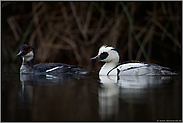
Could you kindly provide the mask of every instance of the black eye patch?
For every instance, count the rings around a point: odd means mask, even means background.
[[[106,52],[104,52],[100,54],[100,56],[101,60],[102,60],[108,57],[108,53]]]

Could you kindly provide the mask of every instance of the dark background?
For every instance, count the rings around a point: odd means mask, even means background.
[[[36,53],[34,63],[36,64],[42,62],[60,62],[69,64],[78,65],[87,70],[99,70],[102,63],[93,61],[90,61],[90,58],[96,56],[100,47],[105,44],[115,47],[119,51],[120,57],[120,62],[130,60],[137,60],[150,62],[159,64],[164,66],[169,67],[178,72],[181,71],[182,57],[182,1],[178,2],[1,2],[1,37],[2,64],[16,64],[21,65],[21,58],[16,57],[16,55],[19,51],[19,47],[24,43],[28,44],[34,47]]]

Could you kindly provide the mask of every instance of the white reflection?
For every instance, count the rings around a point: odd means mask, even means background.
[[[108,117],[109,119],[112,114],[117,114],[118,110],[118,87],[116,83],[117,79],[117,77],[115,76],[99,76],[101,81],[102,84],[103,82],[102,88],[103,89],[99,90],[99,113],[101,116],[102,120],[104,120],[107,116],[107,119]]]
[[[131,103],[147,103],[148,99],[148,95],[147,91],[149,91],[155,88],[157,88],[161,87],[162,83],[168,83],[172,80],[172,76],[118,76],[120,77],[114,76],[99,76],[100,80],[100,81],[103,85],[102,84],[102,88],[99,92],[99,112],[102,120],[106,120],[111,117],[116,115],[119,109],[119,98],[121,98],[124,102]]]

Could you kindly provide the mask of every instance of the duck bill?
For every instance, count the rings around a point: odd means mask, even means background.
[[[100,55],[98,55],[94,57],[89,60],[101,60]]]
[[[24,52],[20,51],[17,55],[18,56],[23,56]]]

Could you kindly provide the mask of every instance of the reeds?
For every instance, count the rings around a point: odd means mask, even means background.
[[[96,55],[100,46],[104,44],[111,45],[119,51],[121,57],[121,61],[135,59],[145,61],[154,61],[158,63],[170,65],[170,63],[165,63],[165,61],[171,60],[171,56],[174,56],[174,63],[180,63],[178,57],[181,57],[181,34],[181,10],[181,2],[15,2],[2,2],[2,21],[4,18],[3,14],[12,9],[18,12],[13,14],[9,13],[7,17],[7,22],[9,26],[2,30],[2,55],[3,61],[12,61],[13,57],[16,61],[16,54],[18,51],[21,44],[26,43],[34,47],[36,54],[35,61],[36,63],[43,62],[62,62],[70,64],[80,65],[86,69],[90,69],[95,66],[99,68],[98,62],[90,62],[90,58]],[[26,11],[20,8],[16,7],[15,4],[21,6],[27,7]],[[11,57],[5,57],[9,54]],[[10,39],[6,37],[10,35]],[[171,66],[176,68],[179,66]]]

